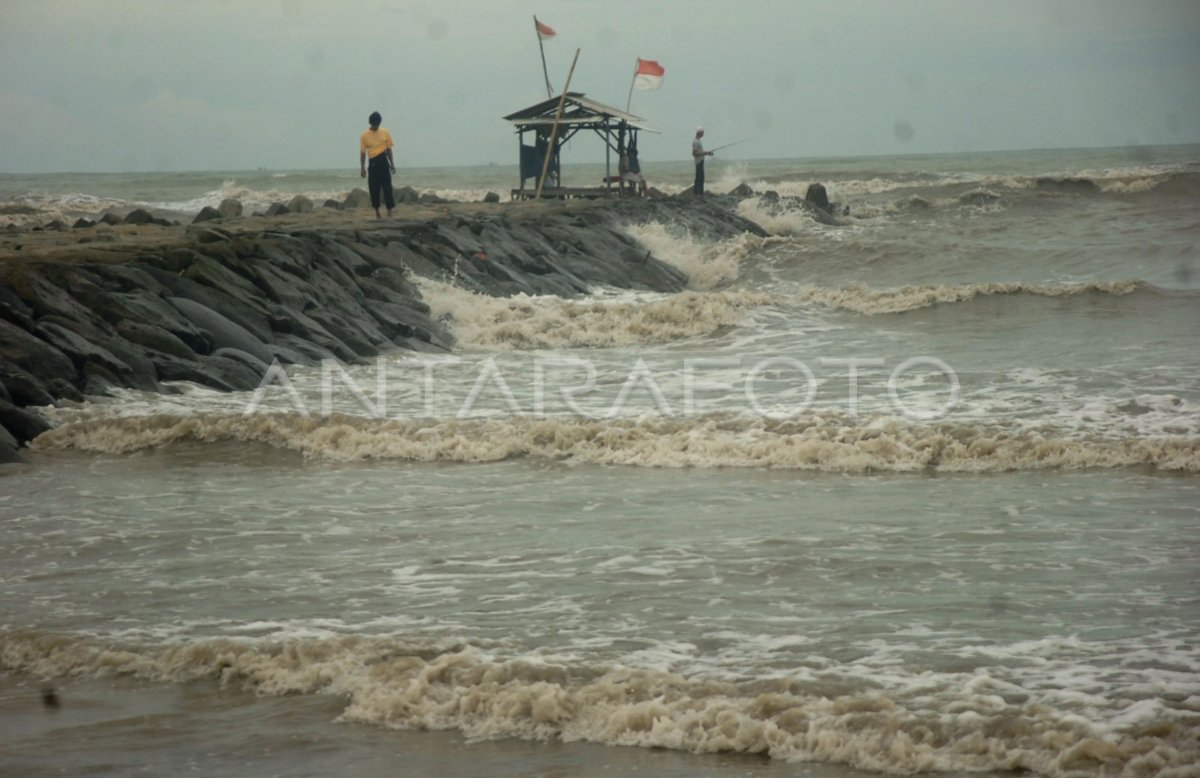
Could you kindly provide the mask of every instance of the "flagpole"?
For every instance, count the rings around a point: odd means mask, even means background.
[[[630,109],[632,95],[636,81],[640,62],[640,59],[635,61],[635,69],[633,77],[631,80],[631,85],[629,89],[629,94],[627,100],[626,112],[628,113]]]
[[[547,67],[544,52],[544,47],[541,33],[538,29],[538,22],[535,14],[534,16],[535,26],[535,34],[537,35],[541,57],[548,99],[552,98],[552,89],[549,80]]]
[[[577,48],[556,112],[546,158],[543,164],[542,174],[539,179],[535,199],[540,201],[546,176],[552,159],[556,156],[556,141],[559,124],[564,108],[569,86],[580,51],[581,50]]]

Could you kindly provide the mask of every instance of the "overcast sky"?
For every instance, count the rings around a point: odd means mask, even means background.
[[[559,33],[545,45],[551,81],[560,90],[576,47],[582,50],[571,88],[613,105],[624,106],[636,57],[658,60],[667,70],[661,91],[635,91],[632,109],[664,134],[641,140],[644,160],[687,159],[695,125],[704,124],[710,146],[750,136],[737,153],[746,159],[1200,142],[1200,3],[1196,0],[844,0],[540,0],[444,0],[440,2],[293,0],[3,0],[0,9],[0,172],[357,168],[357,138],[371,110],[379,110],[398,143],[399,165],[515,164],[516,142],[500,117],[546,97],[532,19],[534,12]]]

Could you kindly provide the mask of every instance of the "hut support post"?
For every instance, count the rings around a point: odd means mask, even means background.
[[[536,195],[536,199],[540,200],[546,176],[548,172],[551,158],[556,156],[556,147],[558,130],[570,84],[580,51],[577,47],[556,112],[551,134],[547,158],[544,162],[541,176],[539,180]],[[561,176],[561,166],[558,171]],[[559,183],[561,187],[561,177]]]

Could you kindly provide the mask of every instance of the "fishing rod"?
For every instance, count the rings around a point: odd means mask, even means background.
[[[747,141],[750,138],[745,138],[715,148],[710,150],[713,154],[714,153],[719,150],[733,146]]]

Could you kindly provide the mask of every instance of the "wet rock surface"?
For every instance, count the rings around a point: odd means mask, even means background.
[[[715,200],[691,202],[644,200],[583,204],[544,204],[428,209],[406,218],[338,223],[335,209],[320,209],[332,218],[267,222],[226,216],[201,226],[170,226],[139,213],[119,228],[139,227],[96,249],[97,243],[56,244],[18,254],[13,240],[0,245],[0,453],[0,463],[17,457],[17,447],[46,429],[36,407],[104,393],[115,387],[168,391],[163,382],[188,381],[225,391],[255,389],[271,363],[311,362],[330,357],[350,362],[401,349],[441,353],[454,347],[447,326],[432,317],[415,281],[422,275],[486,295],[580,295],[598,286],[666,292],[683,291],[688,280],[682,272],[654,257],[626,233],[625,226],[654,220],[678,224],[696,235],[720,240],[743,232],[766,233]],[[149,240],[142,228],[157,230]]]

